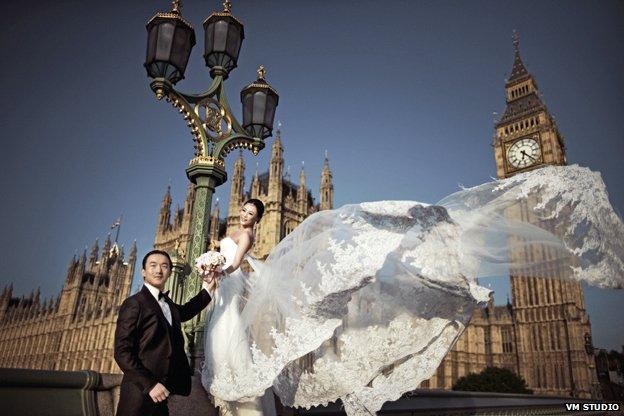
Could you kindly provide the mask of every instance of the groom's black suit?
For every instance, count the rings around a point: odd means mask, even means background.
[[[145,285],[141,290],[124,301],[119,311],[115,335],[114,358],[124,374],[121,387],[117,416],[159,415],[168,413],[166,402],[154,403],[149,395],[150,390],[158,383],[163,384],[171,394],[189,395],[191,388],[191,370],[184,349],[184,341],[180,323],[191,319],[207,306],[211,298],[204,288],[184,305],[177,305],[165,296],[171,312],[172,324],[169,324],[158,302]]]

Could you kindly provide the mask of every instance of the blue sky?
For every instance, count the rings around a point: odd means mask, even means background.
[[[505,110],[504,83],[513,63],[512,30],[519,31],[521,54],[568,144],[568,160],[601,172],[609,190],[611,202],[620,214],[624,211],[624,176],[620,171],[624,150],[624,6],[623,2],[549,1],[269,1],[233,0],[233,13],[246,24],[239,66],[225,83],[234,112],[240,114],[239,91],[254,79],[259,63],[267,67],[267,79],[281,95],[276,118],[281,120],[285,158],[295,179],[304,160],[308,183],[317,197],[324,152],[328,151],[335,183],[335,205],[371,200],[404,199],[434,202],[463,186],[477,185],[495,176],[492,140],[494,113]],[[0,286],[13,281],[15,295],[27,294],[39,285],[44,295],[58,294],[71,256],[104,239],[113,220],[123,213],[120,241],[128,247],[136,238],[140,257],[152,246],[160,201],[169,182],[175,202],[183,203],[187,182],[184,170],[193,151],[191,136],[179,114],[170,105],[155,100],[143,67],[146,37],[145,24],[154,13],[171,7],[167,1],[74,1],[10,1],[3,9],[6,25],[0,40],[4,56],[0,103],[2,126],[0,232]],[[624,292],[587,288],[586,297],[596,345],[619,349],[624,342],[624,322],[612,322],[623,306]],[[203,62],[203,20],[222,5],[216,1],[184,0],[183,16],[193,24],[198,37],[181,90],[194,93],[206,88],[211,80]],[[270,152],[265,150],[257,158],[245,153],[247,172],[266,169]],[[491,282],[498,303],[504,303],[508,285],[503,279]],[[216,196],[227,202],[230,183],[219,188]],[[234,156],[226,162],[231,171]]]

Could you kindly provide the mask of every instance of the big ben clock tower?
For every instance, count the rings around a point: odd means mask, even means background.
[[[582,287],[578,282],[564,279],[574,261],[572,258],[560,260],[550,247],[535,244],[519,249],[509,250],[513,263],[528,265],[510,269],[512,300],[512,312],[516,342],[514,346],[518,372],[536,394],[573,396],[578,397],[596,397],[599,393],[591,343],[591,331],[589,319],[585,309]],[[506,109],[500,120],[496,123],[493,145],[498,179],[507,178],[516,174],[550,165],[566,165],[566,158],[564,141],[553,118],[539,96],[536,81],[526,68],[520,56],[518,35],[514,34],[514,61],[511,73],[506,83]],[[532,208],[538,201],[531,200],[507,210],[506,217],[519,218],[539,225],[554,232],[554,227],[537,218]]]
[[[514,41],[515,56],[511,74],[505,85],[507,106],[503,115],[495,127],[496,131],[493,145],[494,145],[498,178],[505,178],[520,172],[538,168],[546,164],[553,165],[566,165],[566,159],[564,141],[553,118],[539,97],[537,84],[531,74],[527,70],[520,56],[518,35],[514,34]]]

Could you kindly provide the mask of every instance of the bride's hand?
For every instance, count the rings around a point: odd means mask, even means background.
[[[205,289],[210,293],[212,293],[218,288],[219,282],[219,278],[215,275],[214,271],[203,276],[202,278],[205,284],[204,285]]]

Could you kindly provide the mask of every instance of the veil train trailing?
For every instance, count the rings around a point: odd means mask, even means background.
[[[603,287],[622,288],[624,280],[624,223],[612,210],[601,174],[576,166],[551,166],[455,192],[434,206],[412,201],[386,201],[355,204],[311,215],[275,247],[264,263],[249,258],[254,271],[247,278],[245,293],[240,302],[240,330],[237,335],[217,341],[231,350],[247,349],[250,357],[243,371],[222,366],[220,371],[204,372],[203,383],[212,395],[226,401],[250,402],[272,387],[284,405],[308,407],[342,399],[348,415],[375,413],[386,401],[394,400],[430,378],[469,322],[475,308],[486,305],[491,291],[477,284],[477,277],[535,273],[542,267],[560,261],[568,278]]]

